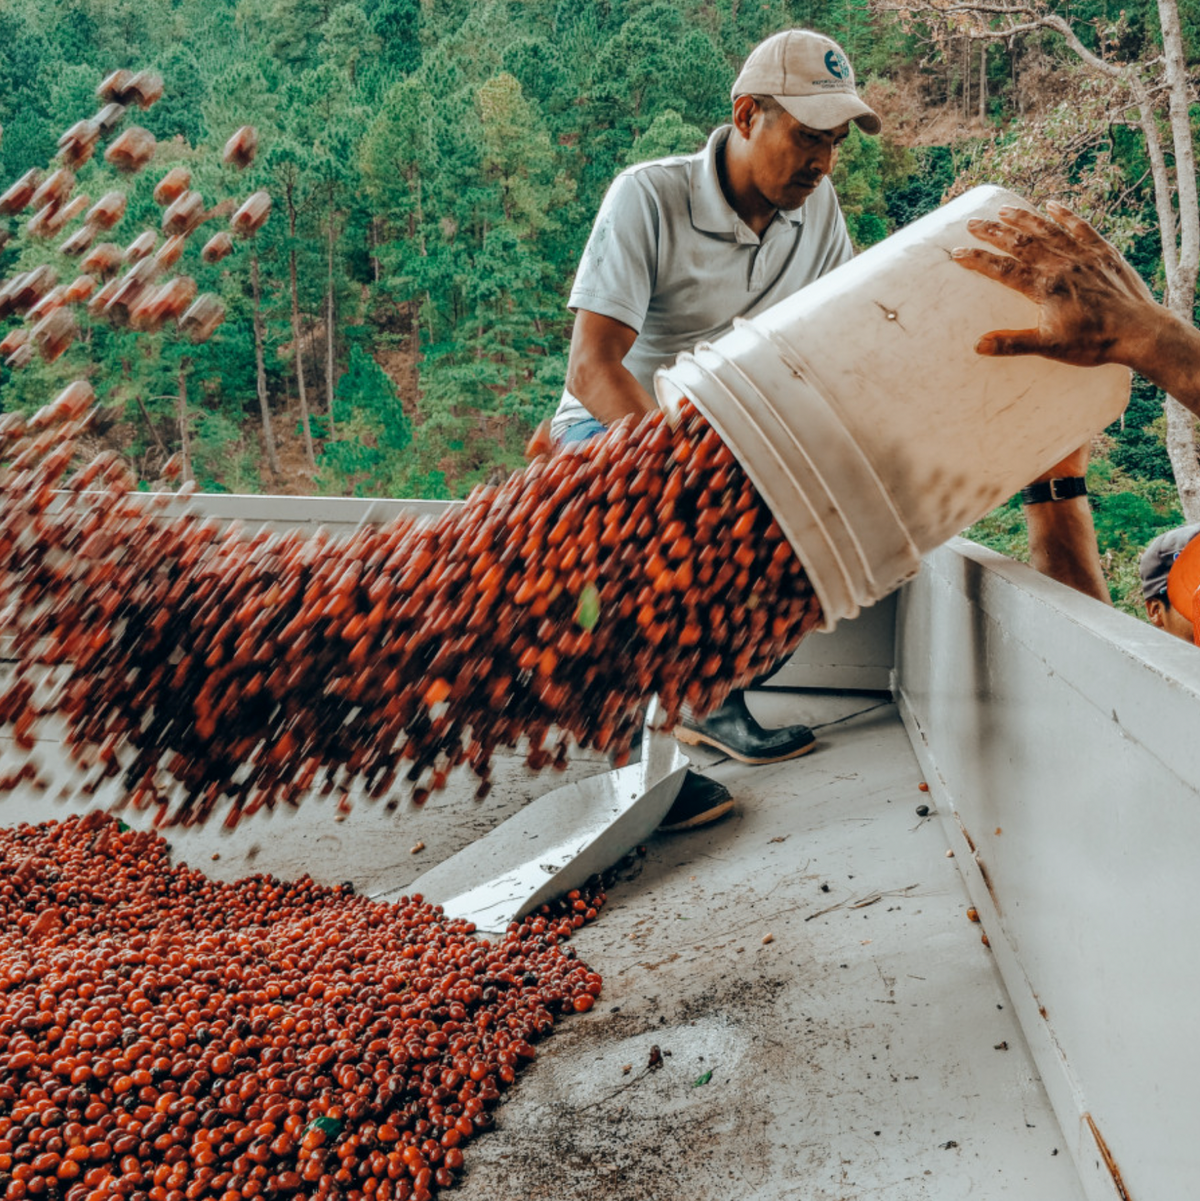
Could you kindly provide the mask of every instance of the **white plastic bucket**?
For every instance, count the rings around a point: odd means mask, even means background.
[[[880,599],[918,572],[921,556],[971,524],[1116,418],[1128,403],[1131,373],[1123,367],[1074,368],[1039,357],[987,358],[974,353],[977,338],[991,329],[1036,326],[1036,305],[1011,289],[962,268],[949,257],[955,246],[979,244],[965,228],[969,218],[994,217],[1001,205],[1029,206],[1016,195],[996,187],[979,187],[914,223],[761,315],[735,321],[733,330],[711,344],[701,344],[655,376],[659,405],[673,414],[684,397],[691,399],[738,457],[798,554],[822,605],[826,630]]]

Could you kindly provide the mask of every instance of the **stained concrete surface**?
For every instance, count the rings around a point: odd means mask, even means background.
[[[497,1128],[472,1146],[460,1195],[466,1201],[583,1201],[716,1201],[731,1197],[781,1201],[959,1201],[964,1198],[1081,1201],[1083,1195],[988,949],[966,916],[967,898],[937,820],[915,814],[929,799],[895,707],[873,696],[759,695],[752,705],[765,721],[822,723],[817,750],[793,762],[753,769],[697,754],[706,769],[729,784],[739,802],[734,815],[702,831],[654,838],[612,888],[602,918],[575,937],[578,953],[606,979],[595,1010],[563,1021],[499,1111]],[[176,855],[224,879],[255,871],[354,883],[367,894],[399,887],[548,788],[603,768],[597,756],[580,756],[564,774],[528,775],[517,757],[499,761],[492,796],[476,804],[468,777],[420,809],[403,806],[395,816],[356,797],[351,814],[339,823],[329,801],[257,816],[231,836],[217,826],[168,834]],[[15,793],[0,803],[0,823],[39,819],[89,807],[76,800],[56,801],[57,783],[48,794]],[[55,745],[38,747],[47,767],[58,763]],[[663,1066],[648,1067],[657,1045]]]

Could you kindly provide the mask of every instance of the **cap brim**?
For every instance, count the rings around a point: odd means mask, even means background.
[[[834,95],[812,96],[787,96],[777,95],[773,98],[796,120],[813,129],[829,130],[853,120],[864,133],[875,135],[881,132],[882,122],[879,116],[855,94],[839,93]]]
[[[1195,594],[1200,585],[1200,538],[1193,538],[1175,560],[1167,579],[1167,593],[1170,606],[1191,622],[1195,620],[1194,603]]]

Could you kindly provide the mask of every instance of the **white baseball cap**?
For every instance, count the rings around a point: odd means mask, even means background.
[[[810,30],[794,29],[778,33],[765,40],[751,52],[733,86],[732,98],[747,94],[771,96],[796,120],[813,129],[829,130],[853,119],[866,134],[878,134],[882,127],[882,120],[857,94],[852,68],[842,49],[830,38]]]

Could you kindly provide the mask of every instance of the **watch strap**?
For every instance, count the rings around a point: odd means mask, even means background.
[[[1027,505],[1055,501],[1061,501],[1088,494],[1084,477],[1060,477],[1029,485],[1022,489],[1023,503]]]

